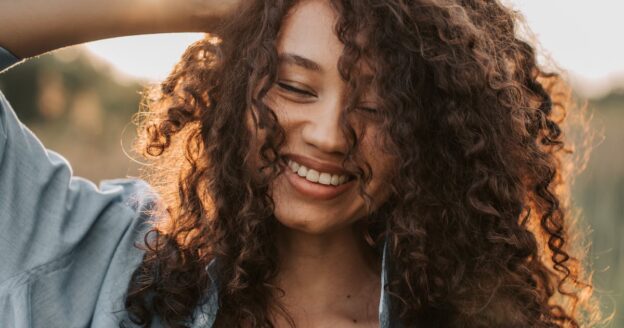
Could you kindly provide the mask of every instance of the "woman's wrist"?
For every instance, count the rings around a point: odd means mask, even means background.
[[[122,16],[126,26],[133,26],[132,34],[144,34],[174,32],[208,32],[234,9],[239,4],[239,0],[133,0],[121,15]]]
[[[211,32],[232,12],[236,9],[241,0],[186,0],[182,1],[178,0],[137,0],[139,1],[148,2],[148,6],[154,6],[150,10],[156,16],[161,17],[156,26],[152,26],[152,29],[157,29],[157,32]]]
[[[192,1],[187,0],[183,1],[169,0],[135,0],[126,2],[125,6],[117,8],[120,12],[118,14],[122,21],[122,26],[128,28],[124,31],[120,31],[117,33],[128,35],[173,32],[184,32],[193,31],[192,24],[194,18]]]

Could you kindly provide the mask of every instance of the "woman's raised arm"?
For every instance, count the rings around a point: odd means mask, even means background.
[[[192,32],[207,31],[225,15],[234,9],[240,1],[235,0],[63,0],[0,0],[0,46],[9,50],[18,57],[25,58],[34,56],[66,46],[102,39],[121,36],[170,32]]]

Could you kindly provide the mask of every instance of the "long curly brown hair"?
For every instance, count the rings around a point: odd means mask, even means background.
[[[331,0],[338,18],[334,31],[345,47],[338,66],[344,80],[352,87],[354,103],[362,80],[356,64],[364,60],[373,69],[373,85],[381,97],[381,121],[388,140],[384,151],[397,158],[390,199],[364,219],[372,248],[387,240],[390,259],[390,283],[385,287],[392,297],[392,315],[408,327],[589,327],[602,318],[583,262],[584,244],[567,203],[572,144],[564,143],[563,118],[574,114],[569,89],[557,73],[537,67],[535,46],[519,37],[519,14],[494,0]],[[164,83],[146,94],[137,147],[152,161],[145,175],[160,195],[158,224],[146,235],[144,260],[133,274],[124,304],[133,322],[148,327],[155,316],[170,327],[185,327],[212,284],[205,267],[217,258],[215,272],[219,298],[217,327],[273,327],[271,312],[289,316],[277,299],[281,291],[270,282],[277,276],[277,247],[272,239],[276,224],[268,186],[279,173],[284,132],[264,97],[275,82],[278,60],[276,41],[282,22],[296,1],[278,0],[249,0],[216,31],[190,46]],[[258,182],[249,166],[254,135],[243,119],[251,107],[256,108],[253,124],[267,134],[258,152],[263,164],[258,172],[269,172]],[[349,159],[357,158],[358,138],[353,128],[343,121],[350,143]],[[360,189],[371,179],[365,162],[357,164]]]

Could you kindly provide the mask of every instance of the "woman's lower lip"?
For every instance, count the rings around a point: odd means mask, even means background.
[[[285,173],[287,179],[294,189],[303,195],[312,198],[322,200],[328,200],[336,197],[343,193],[354,184],[355,180],[350,181],[341,185],[336,186],[330,185],[325,185],[309,181],[295,173],[288,167],[284,167]]]

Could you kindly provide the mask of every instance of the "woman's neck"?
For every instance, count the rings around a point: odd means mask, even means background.
[[[373,320],[376,321],[380,289],[380,260],[371,247],[367,245],[356,230],[352,227],[322,235],[311,235],[282,226],[278,230],[278,245],[280,261],[280,272],[276,283],[286,293],[281,301],[297,321],[309,321],[311,317],[342,321],[347,320],[351,323],[361,323]],[[319,326],[311,323],[310,326]]]

